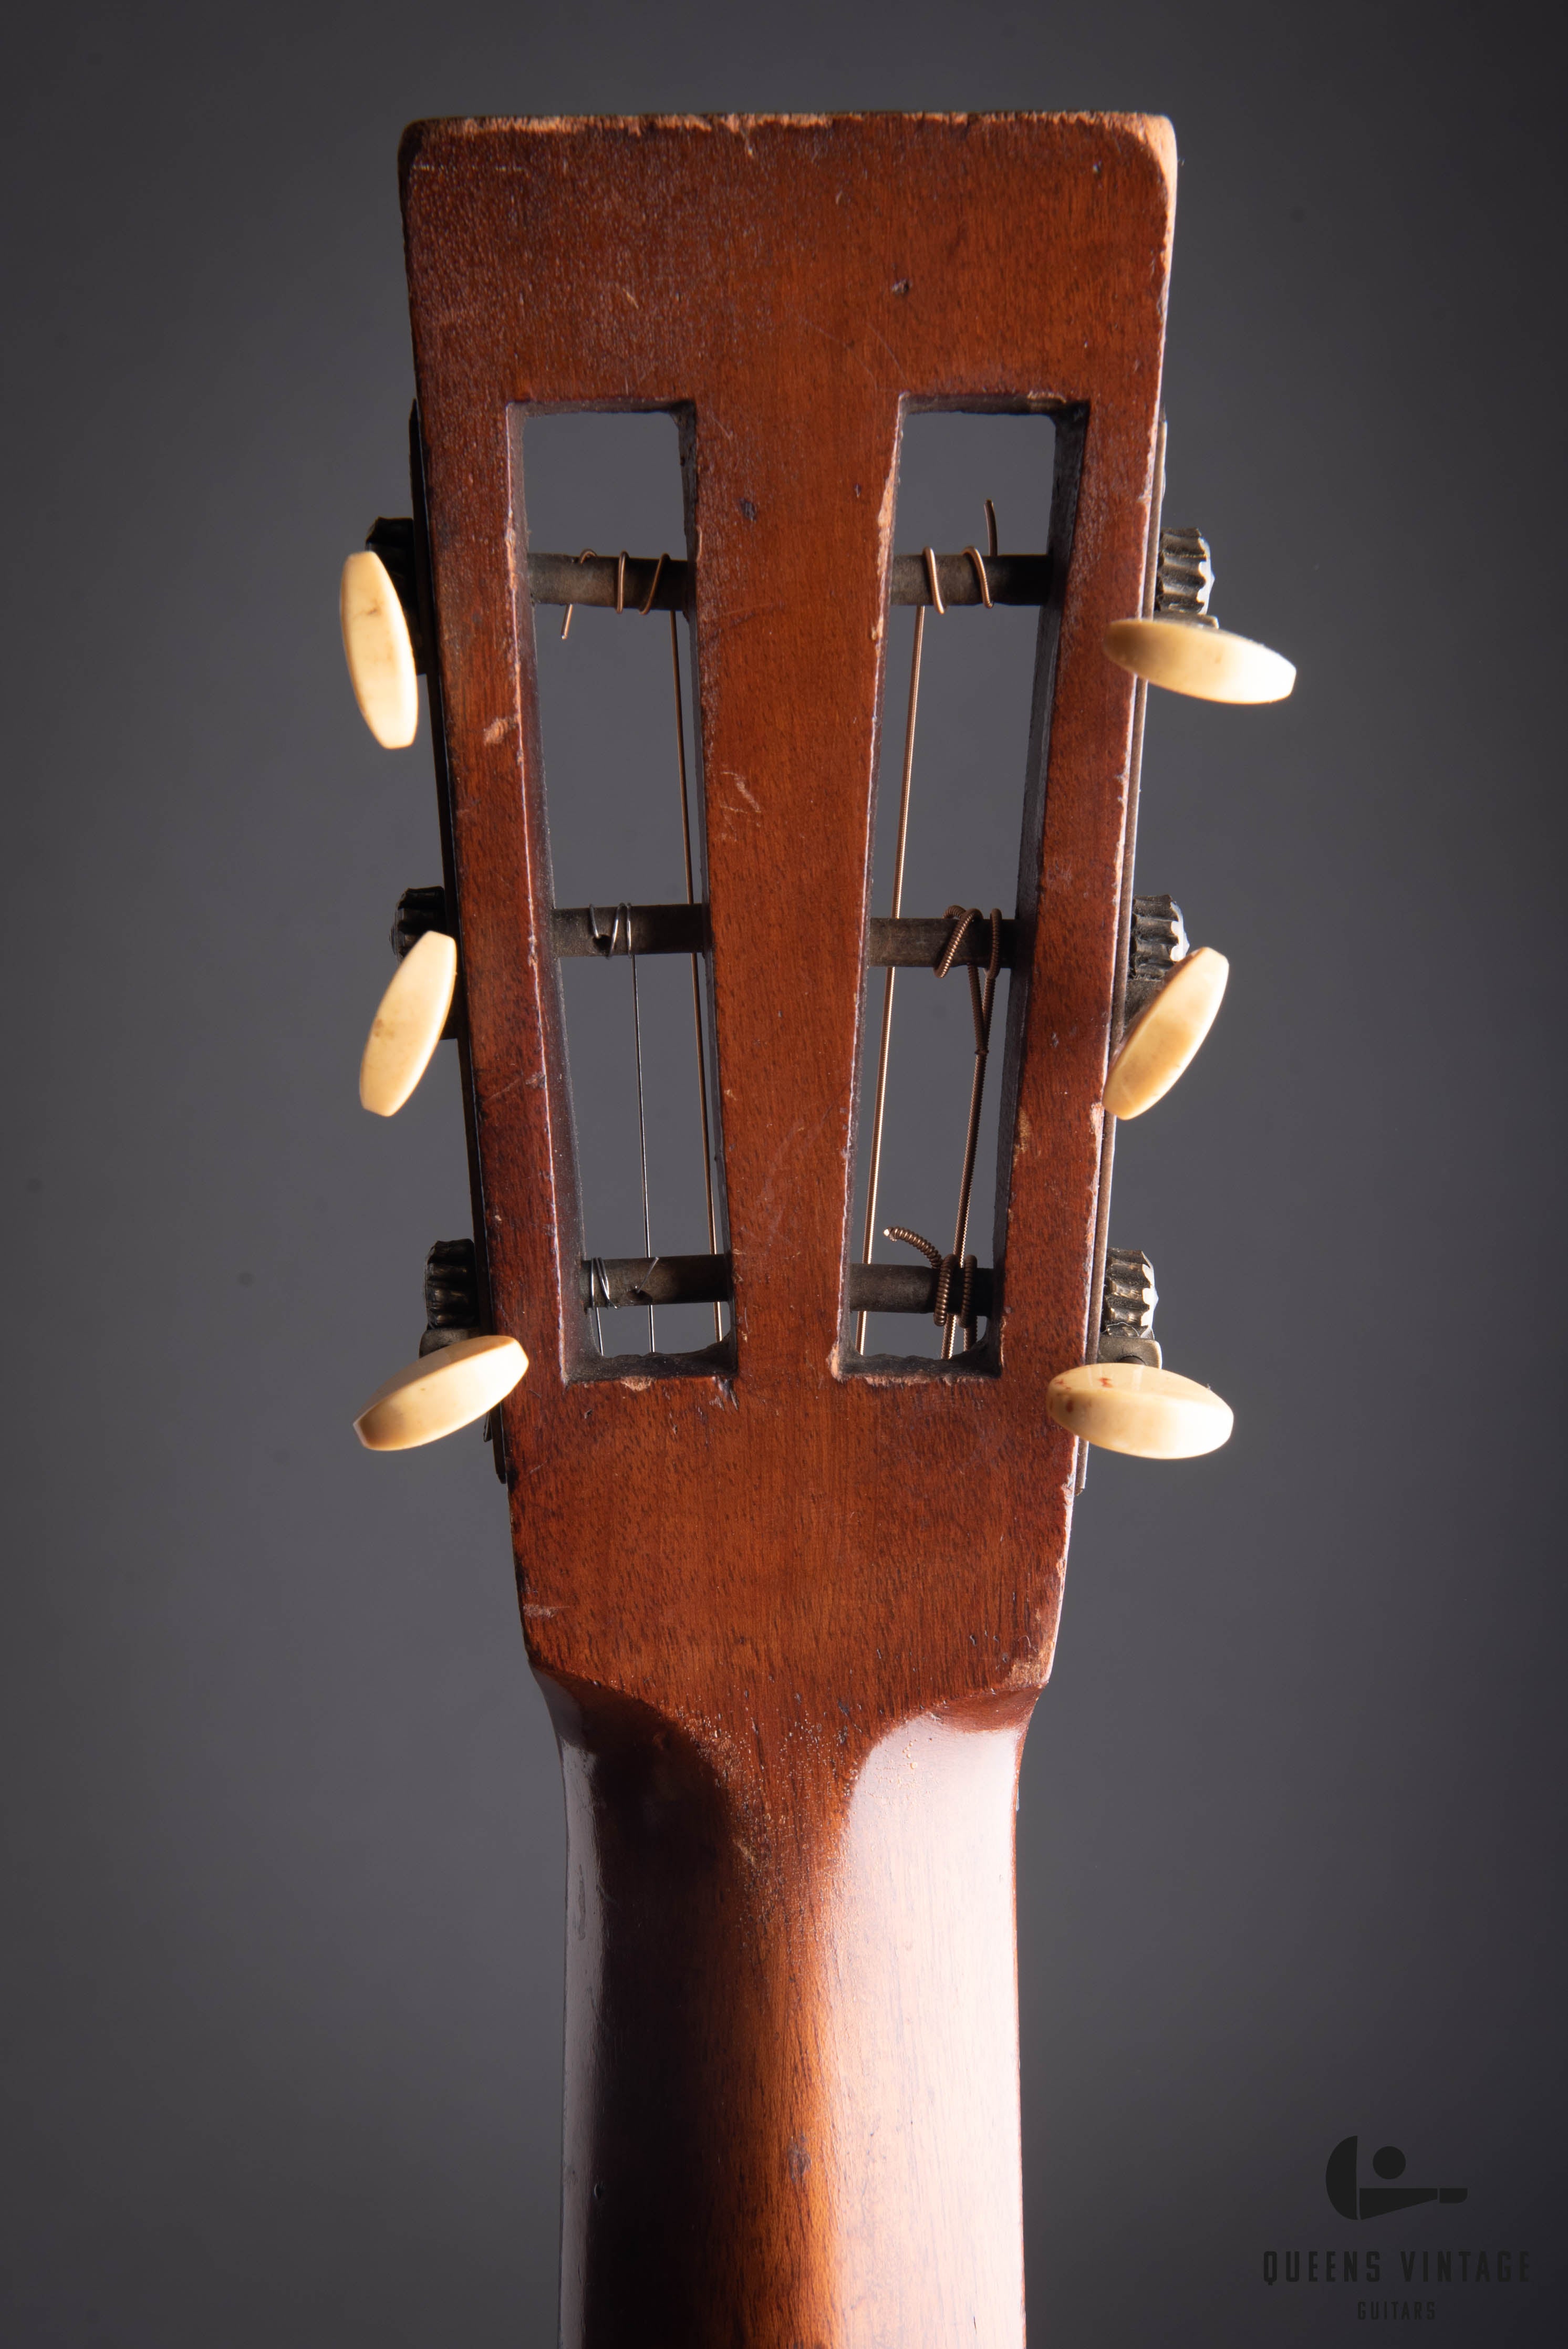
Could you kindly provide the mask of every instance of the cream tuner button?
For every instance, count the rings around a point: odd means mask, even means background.
[[[392,577],[379,555],[369,550],[351,554],[344,564],[340,591],[340,615],[345,652],[351,683],[361,715],[379,743],[387,748],[409,747],[416,738],[419,711],[416,664],[408,623]]]
[[[359,1094],[363,1107],[386,1117],[396,1113],[416,1090],[445,1027],[454,990],[457,964],[456,942],[443,933],[428,930],[410,947],[383,994],[366,1044],[360,1066]]]
[[[1177,1082],[1205,1040],[1224,996],[1229,972],[1228,959],[1212,947],[1199,947],[1184,957],[1129,1027],[1108,1071],[1103,1096],[1106,1109],[1118,1120],[1135,1118],[1158,1102]]]
[[[513,1391],[528,1369],[528,1359],[515,1339],[487,1334],[460,1340],[410,1363],[379,1387],[353,1424],[362,1444],[370,1451],[386,1452],[413,1448],[436,1440],[483,1418]]]
[[[1050,1419],[1071,1433],[1102,1448],[1146,1458],[1172,1459],[1203,1455],[1226,1443],[1233,1429],[1233,1413],[1229,1406],[1209,1388],[1172,1371],[1137,1361],[1117,1361],[1082,1365],[1056,1376],[1047,1389],[1046,1406]]]
[[[1215,626],[1202,619],[1158,616],[1113,621],[1104,636],[1104,648],[1109,659],[1147,683],[1206,700],[1236,704],[1258,704],[1277,701],[1290,695],[1297,674],[1293,664],[1263,645]]]

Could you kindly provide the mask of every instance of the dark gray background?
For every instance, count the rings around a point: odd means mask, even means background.
[[[1262,2282],[1262,2253],[1345,2243],[1321,2184],[1336,2137],[1405,2146],[1413,2178],[1467,2183],[1465,2209],[1379,2222],[1384,2247],[1527,2246],[1538,2282],[1441,2294],[1448,2334],[1485,2343],[1561,2339],[1561,1313],[1558,1233],[1563,512],[1559,19],[1545,9],[969,6],[345,7],[84,9],[15,30],[5,142],[9,988],[5,1161],[13,1282],[5,1661],[9,2148],[4,2339],[24,2344],[539,2344],[554,2336],[563,1836],[553,1743],[522,1658],[501,1493],[473,1437],[400,1462],[360,1453],[348,1418],[417,1334],[422,1251],[467,1222],[451,1054],[394,1124],[362,1116],[353,1081],[398,890],[437,871],[429,747],[379,752],[353,712],[337,645],[336,573],[377,512],[403,512],[410,373],[393,158],[417,114],[753,108],[1138,107],[1171,114],[1183,154],[1168,374],[1172,520],[1199,520],[1216,543],[1220,616],[1292,653],[1302,682],[1282,710],[1231,713],[1161,699],[1151,719],[1140,873],[1232,957],[1231,994],[1207,1051],[1171,1101],[1123,1137],[1114,1232],[1155,1257],[1168,1354],[1237,1404],[1230,1450],[1183,1468],[1096,1459],[1077,1523],[1058,1668],[1028,1745],[1019,1835],[1029,2292],[1038,2337],[1071,2344],[1319,2342],[1357,2327],[1355,2291]]]

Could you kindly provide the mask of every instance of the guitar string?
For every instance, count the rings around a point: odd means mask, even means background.
[[[560,641],[564,643],[568,638],[575,605],[569,601],[566,605],[560,632]],[[590,547],[585,547],[576,559],[579,564],[589,559],[595,559],[595,551]]]
[[[651,1268],[652,1257],[642,1053],[637,957],[633,947],[629,907],[623,905],[618,911],[625,918],[631,980],[642,1212],[645,1257]],[[650,1301],[648,1306],[649,1351],[657,1351],[654,1307]]]
[[[709,1102],[701,1009],[701,957],[695,951],[691,957],[693,1016],[710,1255],[718,1254]],[[670,614],[676,731],[687,902],[694,905],[694,881],[678,624],[678,616],[673,608]],[[712,1306],[715,1340],[723,1340],[722,1307],[716,1299]]]
[[[944,1317],[941,1360],[952,1359],[959,1327],[968,1327],[973,1268],[965,1253],[995,993],[1001,958],[1001,914],[994,907],[990,917],[991,943],[983,990],[975,963],[966,964],[975,1037],[975,1055],[951,1262],[964,1270],[963,1293],[960,1315]],[[949,906],[949,918],[958,917],[958,925],[936,968],[940,978],[950,968],[968,929],[981,919],[978,910]]]
[[[892,897],[892,918],[901,917],[926,609],[917,606],[912,647]],[[889,964],[885,978],[863,1245],[865,1261],[873,1258],[897,967]],[[618,908],[616,927],[624,920],[631,979],[641,1197],[646,1259],[653,1262],[639,983],[628,905]],[[970,967],[977,1038],[977,1054],[961,1191],[955,1256],[962,1258],[990,1021],[981,1011],[979,975]],[[691,954],[694,1029],[710,1254],[717,1254],[717,1226],[713,1195],[711,1126],[701,1015],[700,957]],[[670,614],[671,654],[687,904],[695,903],[678,624],[674,610]],[[929,600],[940,614],[946,612],[933,552],[923,549]],[[992,501],[985,500],[989,554],[997,553],[997,528]],[[974,562],[983,603],[992,604],[984,569],[976,549],[965,549]],[[661,554],[639,613],[649,613],[666,558]],[[625,611],[625,554],[618,561],[616,610]],[[857,1315],[856,1350],[864,1351],[867,1312]],[[658,1349],[652,1302],[648,1305],[650,1351]],[[722,1308],[713,1301],[715,1339],[722,1338]],[[988,971],[984,1013],[989,1014],[995,974]],[[942,1356],[949,1355],[954,1332],[950,1320],[944,1331]],[[603,1352],[602,1326],[595,1310],[596,1331]],[[562,634],[571,622],[569,605]]]
[[[896,967],[890,964],[886,969],[863,1239],[863,1261],[872,1262],[876,1234],[876,1213],[883,1141]],[[916,609],[893,889],[892,919],[900,917],[909,814],[911,780],[926,605]],[[961,1259],[968,1218],[968,1206],[989,1036],[991,999],[994,990],[994,971],[989,974],[985,1005],[985,1035],[981,1038],[978,978],[971,967],[977,1038],[976,1074],[973,1081],[960,1212],[961,1231],[954,1255]],[[930,603],[940,616],[945,612],[935,554],[929,545],[922,549]],[[995,505],[988,496],[984,502],[989,557],[995,558],[1000,549]],[[992,608],[987,574],[977,548],[963,549],[973,563],[984,607]],[[856,1317],[856,1352],[864,1354],[868,1315],[864,1309]],[[943,1359],[950,1352],[951,1323],[944,1329]],[[966,1310],[970,1285],[965,1278]]]
[[[874,1100],[862,1256],[868,1265],[872,1260],[876,1231],[876,1216],[883,1140],[896,969],[890,963],[885,972],[878,1059]],[[912,773],[926,609],[924,604],[916,608],[912,647],[891,907],[893,920],[900,917],[909,828]],[[857,1354],[865,1351],[867,1315],[864,1309],[857,1317],[855,1346]]]
[[[618,905],[607,949],[613,956],[623,928],[630,969],[638,1116],[639,1155],[645,1259],[652,1265],[649,1187],[639,975],[628,905]],[[693,882],[677,619],[673,609],[670,617],[679,773],[688,905],[693,903]],[[692,955],[693,999],[711,1254],[716,1252],[705,1065],[702,1046],[698,957]],[[590,1276],[590,1299],[599,1352],[605,1354],[596,1258]],[[642,617],[649,614],[668,557],[661,552],[655,565],[650,585],[638,610]],[[616,612],[624,613],[627,557],[624,550],[618,558]],[[657,1351],[655,1309],[650,1300],[648,1305],[649,1351]],[[714,1304],[715,1335],[722,1338],[719,1306]],[[601,944],[592,907],[588,914],[597,945]],[[564,639],[569,627],[572,606],[568,605],[562,631]],[[578,561],[586,560],[593,550],[585,548]]]
[[[617,906],[609,931],[601,931],[596,907],[590,903],[587,911],[590,930],[596,952],[612,960],[624,941],[630,966],[641,1189],[646,1263],[652,1266],[649,1206],[639,983],[629,905],[624,901]],[[612,1304],[602,1258],[593,1258],[590,1265],[589,1299],[600,1356],[605,1353],[600,1306]],[[650,1350],[658,1350],[652,1302],[648,1303]]]

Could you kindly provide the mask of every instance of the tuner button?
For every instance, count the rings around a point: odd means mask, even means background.
[[[1198,1456],[1221,1446],[1232,1433],[1233,1413],[1210,1389],[1172,1371],[1131,1361],[1082,1365],[1054,1377],[1047,1390],[1047,1413],[1055,1423],[1094,1445],[1139,1457],[1167,1459]]]
[[[368,550],[349,555],[343,567],[340,592],[340,613],[344,647],[350,679],[360,712],[378,742],[388,748],[408,747],[416,738],[419,710],[416,663],[408,624],[392,576],[378,554]]]
[[[461,1340],[408,1364],[377,1390],[353,1424],[362,1444],[370,1451],[400,1451],[431,1443],[483,1418],[513,1391],[528,1369],[528,1359],[515,1339],[487,1334]]]
[[[1176,1083],[1204,1042],[1224,996],[1229,972],[1228,959],[1212,947],[1199,947],[1183,958],[1127,1030],[1107,1073],[1103,1097],[1106,1109],[1118,1120],[1135,1118],[1159,1101]]]
[[[457,957],[456,943],[442,932],[428,931],[410,947],[383,994],[364,1050],[359,1076],[359,1097],[363,1107],[383,1116],[395,1115],[417,1087],[446,1025],[455,986]]]
[[[1156,616],[1114,621],[1106,630],[1103,647],[1109,659],[1148,683],[1196,698],[1233,704],[1259,704],[1281,700],[1292,693],[1296,673],[1293,664],[1263,645],[1221,629],[1200,617]]]

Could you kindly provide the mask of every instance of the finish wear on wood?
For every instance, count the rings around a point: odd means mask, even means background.
[[[569,1886],[561,2340],[571,2349],[866,2349],[949,2343],[1019,2349],[1023,2325],[1012,1829],[1018,1752],[1056,1636],[1075,1448],[1046,1408],[1052,1380],[1089,1358],[1102,1092],[1116,982],[1134,683],[1101,649],[1111,622],[1143,609],[1176,159],[1169,126],[1143,117],[877,117],[427,123],[408,133],[402,159],[448,867],[462,961],[464,1061],[492,1327],[519,1338],[535,1368],[503,1407],[514,1548],[527,1648],[556,1721],[567,1787]],[[591,1359],[548,863],[526,537],[526,415],[569,408],[670,409],[682,429],[711,995],[733,1333],[690,1374]],[[900,423],[912,406],[1052,413],[1057,450],[1002,1072],[994,1262],[1006,1272],[999,1312],[976,1353],[947,1365],[850,1361],[852,1112],[862,1067],[872,839]]]

